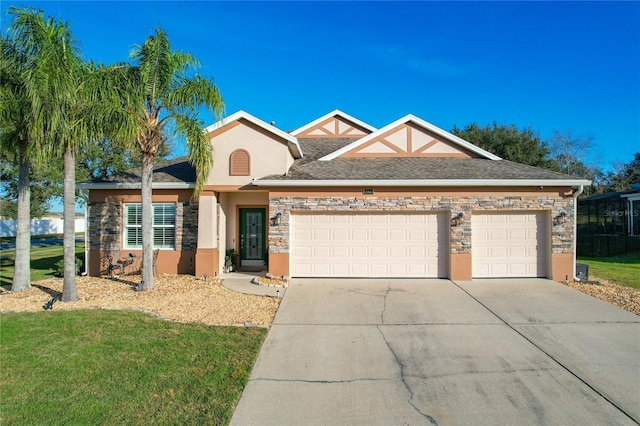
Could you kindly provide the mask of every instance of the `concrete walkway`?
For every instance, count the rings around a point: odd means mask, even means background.
[[[250,281],[257,277],[264,277],[266,272],[232,272],[230,273],[224,273],[219,276],[223,279],[223,286],[231,290],[245,294],[275,297],[283,297],[286,291],[286,288],[271,287],[255,284]]]
[[[640,317],[549,280],[492,280],[456,283],[446,280],[315,280],[293,280],[281,305],[230,424],[235,425],[340,425],[455,424],[490,425],[498,424],[639,424],[640,412]]]

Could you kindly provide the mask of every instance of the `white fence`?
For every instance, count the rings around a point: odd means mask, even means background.
[[[31,235],[63,234],[63,221],[60,217],[59,219],[31,219],[30,230]],[[16,220],[0,220],[0,237],[16,237]],[[86,222],[85,218],[75,218],[75,233],[85,232]]]

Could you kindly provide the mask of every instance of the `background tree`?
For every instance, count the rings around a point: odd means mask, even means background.
[[[631,189],[633,184],[640,183],[640,152],[636,152],[632,160],[627,163],[616,163],[614,166],[614,171],[610,172],[605,176],[603,184],[603,192],[613,191],[614,192],[623,191]]]
[[[62,163],[50,157],[30,166],[30,218],[35,219],[41,217],[51,210],[52,202],[62,194]],[[17,219],[17,208],[19,181],[19,168],[17,164],[16,152],[11,153],[0,154],[0,180],[3,184],[0,188],[0,195],[6,202],[0,212],[2,216],[13,219]]]
[[[450,132],[455,135],[506,160],[527,164],[533,166],[547,168],[552,167],[552,161],[548,158],[550,150],[546,143],[540,139],[539,135],[530,128],[519,129],[514,125],[499,125],[495,122],[491,125],[480,126],[476,123],[472,123],[461,129],[455,126]]]
[[[134,46],[131,55],[134,63],[130,71],[127,89],[128,94],[125,108],[130,115],[126,126],[120,126],[118,140],[127,132],[130,136],[128,147],[136,147],[142,156],[141,179],[142,221],[141,225],[143,258],[142,269],[142,290],[153,288],[154,282],[153,274],[152,183],[152,175],[153,167],[159,153],[164,150],[168,142],[176,138],[185,138],[190,161],[197,172],[197,179],[193,197],[199,196],[213,164],[212,145],[203,130],[204,122],[198,118],[200,108],[206,108],[216,117],[222,116],[223,108],[223,101],[218,89],[212,80],[193,72],[197,66],[197,60],[189,54],[179,51],[172,51],[168,37],[162,29],[158,28],[140,46]]]
[[[583,196],[588,196],[599,192],[604,175],[600,167],[589,160],[595,157],[593,142],[594,136],[576,136],[569,130],[561,131],[555,130],[546,142],[550,150],[550,157],[555,165],[552,169],[566,174],[591,180],[593,184],[585,189]]]

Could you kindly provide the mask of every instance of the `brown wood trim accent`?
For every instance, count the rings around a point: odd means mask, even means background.
[[[238,119],[230,123],[228,123],[217,129],[213,131],[208,134],[209,139],[212,139],[217,136],[241,124]]]

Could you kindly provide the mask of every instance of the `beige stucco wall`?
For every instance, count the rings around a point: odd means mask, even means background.
[[[269,199],[268,192],[246,191],[248,192],[228,192],[220,193],[219,200],[221,206],[226,216],[226,243],[224,250],[232,249],[239,250],[237,239],[238,237],[238,210],[241,208],[253,208],[255,207],[266,208],[268,213]]]
[[[209,185],[244,185],[249,184],[253,178],[259,178],[274,174],[284,174],[292,164],[294,160],[290,152],[286,141],[244,120],[241,120],[230,124],[213,134],[212,142],[214,147],[214,166],[207,181]],[[229,176],[229,160],[231,153],[238,149],[244,149],[250,154],[251,176]]]

